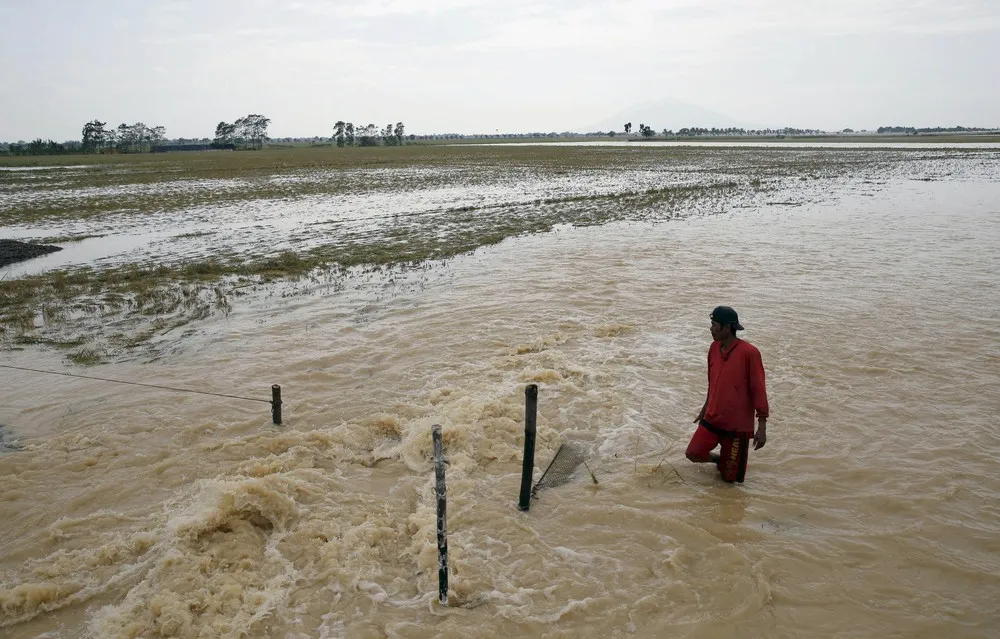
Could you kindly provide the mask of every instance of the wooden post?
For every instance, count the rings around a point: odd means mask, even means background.
[[[439,553],[439,600],[441,604],[448,605],[448,560],[446,514],[446,492],[444,460],[441,427],[438,423],[432,426],[432,437],[435,466],[437,505],[437,541]]]
[[[272,408],[272,420],[274,424],[279,425],[282,423],[282,416],[281,407],[282,403],[281,396],[281,386],[276,384],[272,386],[272,398],[271,402]]]
[[[538,390],[537,384],[529,384],[525,389],[525,439],[520,492],[518,508],[525,512],[530,508],[531,489],[534,461],[536,429],[537,398]]]

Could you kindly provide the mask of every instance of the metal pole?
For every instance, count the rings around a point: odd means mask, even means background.
[[[271,402],[272,408],[272,420],[274,424],[279,425],[282,423],[282,418],[281,407],[282,403],[281,396],[281,386],[276,384],[272,386],[272,398]]]
[[[435,469],[437,504],[437,541],[439,553],[439,602],[446,606],[448,602],[448,562],[446,512],[446,498],[447,494],[445,480],[445,474],[441,425],[435,423],[432,427],[432,435]]]
[[[525,440],[519,503],[518,506],[520,510],[527,511],[530,506],[531,488],[533,471],[536,429],[537,398],[538,390],[537,384],[529,384],[525,389]]]

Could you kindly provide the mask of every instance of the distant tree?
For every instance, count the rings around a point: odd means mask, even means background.
[[[82,151],[85,153],[92,153],[100,151],[103,149],[107,139],[107,132],[104,128],[106,123],[100,121],[96,119],[86,123],[83,128],[82,135]]]
[[[391,146],[395,144],[396,139],[393,130],[392,124],[390,123],[381,131],[381,135],[382,143],[386,146]]]
[[[215,137],[213,144],[219,147],[260,150],[270,139],[267,135],[267,129],[271,121],[263,115],[257,114],[251,114],[239,118],[231,124],[222,121],[217,125]]]
[[[132,135],[132,128],[128,125],[122,122],[117,128],[116,143],[118,151],[122,153],[129,153],[134,143]]]
[[[107,152],[110,150],[115,148],[117,144],[117,134],[114,128],[104,130],[103,138],[100,145],[102,152]]]
[[[21,142],[7,145],[6,152],[10,155],[57,155],[75,151],[75,148],[65,144],[58,143],[50,139],[48,141],[39,138],[27,143]]]
[[[115,140],[117,148],[121,153],[131,153],[152,152],[165,138],[165,128],[161,126],[149,127],[140,121],[132,125],[122,124],[117,127],[117,134]]]
[[[363,147],[370,146],[378,146],[378,131],[377,126],[371,123],[358,130],[359,145]]]
[[[237,148],[246,149],[249,129],[248,123],[246,117],[241,117],[234,121],[234,137],[233,141]]]
[[[257,114],[251,114],[246,116],[244,124],[247,134],[246,136],[247,142],[252,149],[259,150],[263,148],[264,143],[268,141],[267,129],[271,121],[263,115]]]
[[[148,130],[150,152],[154,151],[157,147],[161,145],[165,139],[165,127],[161,126],[157,126]]]
[[[889,133],[915,134],[917,131],[914,127],[892,126],[884,126],[877,129],[877,133],[882,134]]]
[[[629,122],[624,125],[624,131],[626,135],[629,135],[631,131],[632,127],[632,126],[631,122]]]
[[[339,120],[334,124],[333,139],[339,147],[361,146],[365,147],[376,146],[400,146],[405,144],[407,139],[404,122],[397,122],[394,126],[391,122],[380,128],[373,124],[355,126],[352,122]],[[410,135],[409,139],[414,140],[417,136]]]
[[[218,148],[225,147],[232,147],[235,143],[236,125],[220,121],[217,126],[215,132],[215,136],[212,144]]]

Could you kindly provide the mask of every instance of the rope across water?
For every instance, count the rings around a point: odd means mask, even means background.
[[[265,403],[272,403],[271,400],[256,398],[252,398],[227,394],[217,393],[172,387],[161,385],[135,382],[131,382],[100,377],[34,369],[30,368],[6,365],[0,365],[0,368],[25,371],[43,374],[55,375],[108,382],[113,383],[146,387],[173,391],[190,393]]]

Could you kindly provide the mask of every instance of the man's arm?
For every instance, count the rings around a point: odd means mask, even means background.
[[[698,423],[704,418],[710,393],[711,383],[711,348],[710,346],[707,358],[707,366],[708,388],[705,401],[702,408],[692,423]]]
[[[766,429],[766,418],[758,417],[758,424],[757,429],[753,436],[754,446],[754,450],[758,450],[764,446],[767,440]]]
[[[753,436],[755,450],[762,448],[766,443],[766,423],[769,416],[769,407],[766,390],[765,374],[760,354],[758,350],[750,359],[748,366],[749,386],[752,400],[758,423],[757,430]]]

